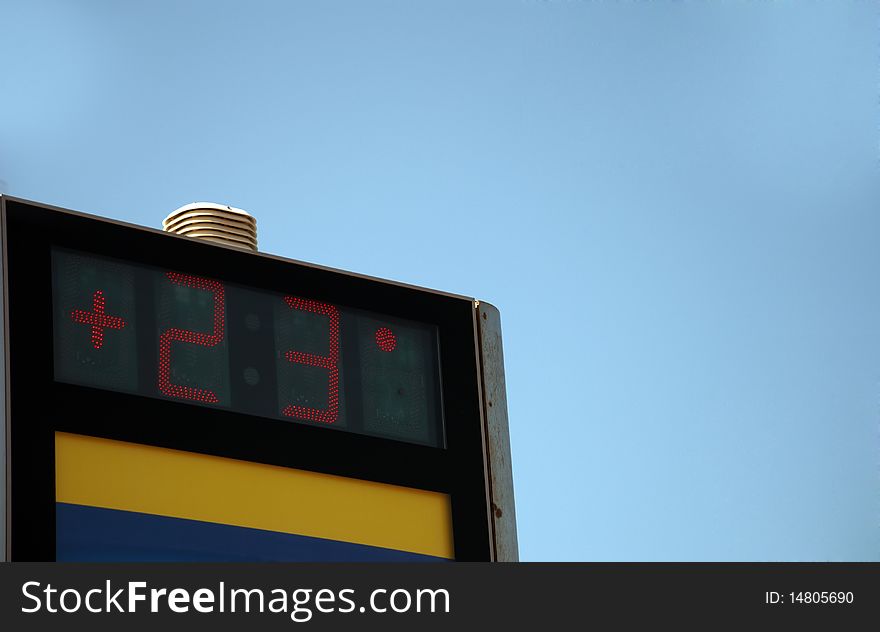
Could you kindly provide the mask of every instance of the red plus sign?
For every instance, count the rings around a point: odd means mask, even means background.
[[[81,310],[73,310],[70,315],[73,320],[77,323],[91,325],[92,334],[91,335],[92,343],[95,349],[100,349],[104,343],[104,328],[115,329],[121,329],[125,326],[125,322],[121,317],[105,315],[105,300],[103,291],[97,289],[93,296],[93,312],[88,312]]]

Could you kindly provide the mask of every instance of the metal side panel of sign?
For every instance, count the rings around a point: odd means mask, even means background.
[[[9,460],[7,435],[8,431],[8,423],[7,394],[8,390],[7,375],[7,328],[6,305],[7,285],[5,261],[6,257],[5,202],[5,197],[0,196],[0,561],[6,561],[10,558],[7,525],[8,518],[7,509],[7,495]]]

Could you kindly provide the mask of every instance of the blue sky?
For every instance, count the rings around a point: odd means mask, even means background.
[[[528,560],[880,560],[880,460],[878,456],[880,385],[880,237],[879,10],[873,2],[340,2],[149,2],[0,0],[0,181],[10,194],[155,227],[168,212],[190,201],[218,201],[247,209],[260,219],[262,251],[478,297],[499,306],[503,320],[521,556]]]

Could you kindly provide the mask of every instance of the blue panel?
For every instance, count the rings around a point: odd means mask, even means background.
[[[304,561],[425,562],[448,561],[438,557],[345,542],[221,524],[56,502],[56,560],[62,561]]]

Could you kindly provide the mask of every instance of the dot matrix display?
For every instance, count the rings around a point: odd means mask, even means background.
[[[87,312],[79,309],[71,311],[71,318],[74,322],[91,326],[91,339],[92,345],[96,350],[100,350],[103,346],[105,329],[122,329],[125,325],[125,321],[121,318],[114,316],[110,316],[105,313],[106,305],[106,301],[102,290],[95,290],[93,297],[92,312]]]
[[[218,391],[223,391],[228,381],[228,362],[226,362],[225,345],[215,350],[225,340],[225,294],[223,286],[219,282],[199,277],[172,272],[166,272],[168,283],[161,283],[159,316],[160,324],[159,344],[158,389],[162,394],[175,398],[207,403],[219,403]],[[189,327],[199,327],[200,321],[207,321],[207,331],[195,331],[179,326],[185,323]],[[172,345],[175,349],[176,361],[172,363]],[[212,387],[205,389],[206,383]]]
[[[297,295],[294,287],[288,293],[264,291],[178,271],[131,264],[53,248],[54,379],[65,382],[207,406],[293,422],[439,447],[444,447],[436,326],[330,304]]]
[[[339,415],[339,311],[332,305],[285,295],[284,301],[291,310],[312,315],[311,322],[326,321],[317,325],[317,329],[326,328],[327,353],[312,353],[302,350],[289,349],[283,353],[284,357],[289,363],[317,369],[323,369],[326,374],[326,403],[322,406],[302,405],[298,403],[290,403],[283,407],[281,413],[289,417],[300,418],[322,423],[336,423]],[[311,335],[306,334],[305,339],[321,341],[322,335],[318,330]],[[323,381],[312,371],[313,380],[303,381]]]

